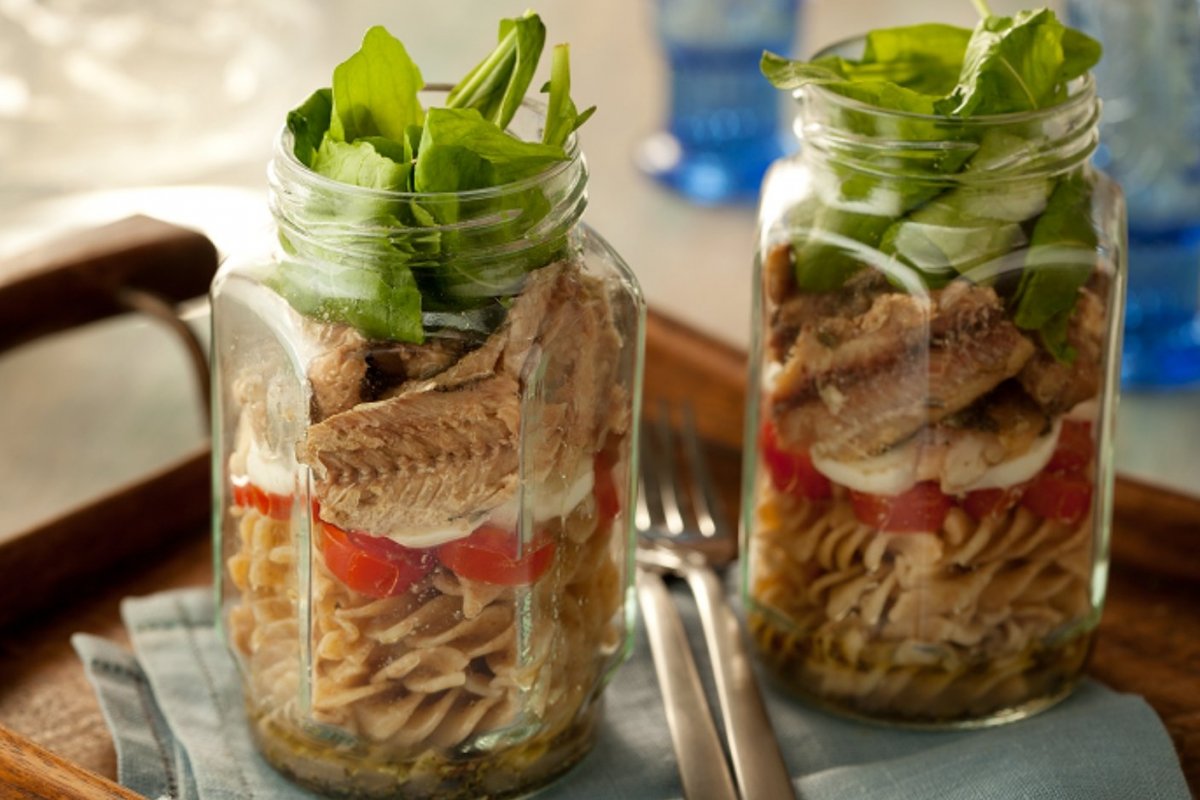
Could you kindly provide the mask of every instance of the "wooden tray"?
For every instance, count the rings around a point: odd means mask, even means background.
[[[1117,486],[1110,593],[1090,673],[1114,689],[1143,695],[1161,716],[1178,750],[1192,792],[1200,792],[1200,546],[1200,501],[1123,479]],[[67,638],[75,630],[124,640],[118,614],[119,599],[179,586],[208,584],[212,579],[208,531],[196,524],[157,554],[112,573],[102,586],[86,591],[63,591],[57,611],[0,632],[0,722],[77,765],[109,777],[115,774],[115,755],[96,702]],[[709,440],[709,456],[730,513],[737,507],[745,355],[656,314],[651,314],[647,340],[646,403],[687,399],[696,406],[700,430]]]

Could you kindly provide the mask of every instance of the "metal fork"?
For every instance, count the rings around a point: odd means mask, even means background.
[[[684,578],[695,596],[712,665],[731,755],[742,800],[783,800],[796,795],[759,691],[737,617],[729,606],[717,571],[737,557],[737,543],[734,531],[723,522],[719,501],[703,457],[691,406],[681,406],[680,446],[692,489],[685,497],[678,467],[668,405],[662,403],[641,439],[641,473],[635,522],[639,532],[638,565]],[[690,519],[685,520],[685,509],[690,509]]]

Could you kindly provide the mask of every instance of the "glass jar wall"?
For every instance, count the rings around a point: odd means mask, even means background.
[[[585,202],[586,167],[572,139],[568,159],[534,178],[494,189],[447,195],[406,194],[359,188],[327,180],[299,164],[284,133],[269,172],[279,245],[269,254],[233,260],[222,268],[212,290],[216,395],[215,504],[221,623],[242,674],[250,723],[265,758],[292,778],[330,795],[444,798],[522,794],[558,776],[584,755],[593,740],[603,684],[629,647],[631,530],[629,514],[644,310],[634,277],[604,241],[579,221]],[[542,109],[527,104],[510,127],[534,138]]]
[[[1090,77],[1083,77],[1060,105],[1028,113],[964,120],[879,110],[813,85],[798,92],[802,152],[769,172],[761,206],[744,486],[745,586],[750,624],[761,656],[785,684],[816,703],[853,716],[917,726],[978,726],[1018,718],[1062,699],[1082,676],[1104,597],[1112,484],[1111,441],[1124,284],[1124,207],[1118,188],[1087,162],[1096,144],[1097,105]]]

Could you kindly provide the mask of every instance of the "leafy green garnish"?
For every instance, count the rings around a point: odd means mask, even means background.
[[[1038,332],[1047,349],[1060,359],[1070,358],[1065,339],[1066,321],[1091,268],[1085,253],[1087,218],[1078,217],[1086,203],[1078,187],[1087,185],[1086,167],[1056,178],[1029,166],[1045,145],[1045,135],[1036,127],[965,125],[955,121],[1045,109],[1067,100],[1070,82],[1086,73],[1100,58],[1100,44],[1062,24],[1049,9],[1023,12],[1013,17],[995,17],[979,2],[983,18],[973,31],[944,25],[923,25],[879,30],[868,33],[859,59],[830,55],[805,63],[764,52],[761,71],[778,88],[794,90],[814,85],[865,105],[830,109],[835,127],[844,137],[828,168],[833,180],[818,181],[816,202],[806,202],[795,246],[795,277],[799,289],[812,292],[833,291],[868,263],[907,277],[898,283],[936,288],[959,276],[993,284],[1017,247],[1030,246],[1019,281],[996,286],[1008,294],[1018,326]],[[888,146],[858,147],[856,141],[889,142]]]
[[[566,159],[565,140],[595,109],[578,113],[571,97],[567,45],[555,46],[551,71],[549,107],[543,141],[523,141],[505,132],[529,88],[544,46],[545,29],[537,14],[501,20],[497,45],[447,96],[446,107],[425,109],[419,99],[425,81],[401,42],[377,25],[366,32],[361,49],[334,70],[331,88],[320,89],[287,116],[295,156],[303,165],[332,180],[369,189],[428,194],[428,198],[378,197],[367,194],[314,193],[299,212],[299,229],[281,232],[284,248],[293,255],[268,282],[301,313],[352,325],[371,338],[421,342],[427,326],[455,326],[481,334],[502,320],[505,297],[519,290],[525,272],[551,261],[566,245],[562,233],[546,233],[538,227],[552,209],[543,189],[536,184],[461,201],[455,193],[512,185]],[[492,247],[501,249],[481,259],[476,251]]]

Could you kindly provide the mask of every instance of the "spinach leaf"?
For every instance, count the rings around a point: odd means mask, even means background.
[[[1075,357],[1066,341],[1067,323],[1080,289],[1090,277],[1095,267],[1097,239],[1091,211],[1092,186],[1089,178],[1082,169],[1059,180],[1044,212],[1035,225],[1020,282],[1014,297],[1014,323],[1022,329],[1038,331],[1043,344],[1059,360],[1070,361]]]
[[[369,337],[414,342],[423,341],[424,326],[453,327],[485,335],[503,319],[506,297],[518,291],[525,273],[560,256],[567,239],[543,230],[552,210],[542,187],[531,183],[491,195],[460,197],[456,193],[501,186],[526,179],[565,159],[564,141],[594,110],[579,113],[571,100],[567,47],[555,47],[544,142],[521,141],[504,132],[527,92],[544,45],[545,29],[537,15],[501,20],[497,47],[454,88],[445,108],[423,109],[418,98],[424,80],[401,43],[379,26],[366,32],[361,49],[335,69],[331,89],[320,89],[287,116],[297,158],[316,172],[337,181],[374,190],[431,193],[423,198],[344,192],[313,192],[296,211],[295,225],[281,232],[281,244],[290,255],[268,282],[301,313],[353,325]]]
[[[867,263],[870,252],[879,248],[886,232],[896,219],[943,192],[942,186],[929,180],[892,177],[888,172],[903,163],[930,177],[956,171],[974,149],[948,147],[889,151],[867,148],[858,157],[858,164],[833,163],[828,178],[818,181],[819,202],[806,226],[796,230],[795,274],[798,288],[805,291],[829,291],[837,288]],[[795,62],[771,53],[764,53],[760,68],[776,86],[793,89],[814,85],[855,100],[869,107],[838,109],[838,126],[853,134],[912,143],[943,141],[956,135],[932,117],[936,98],[895,83],[881,80],[857,80],[843,77],[858,67],[840,59],[809,63]],[[877,114],[872,109],[906,112],[898,115]]]
[[[564,160],[567,156],[561,147],[516,139],[484,119],[476,109],[431,108],[426,116],[415,167],[414,184],[416,191],[433,193],[456,192],[499,185],[535,175],[554,162]]]
[[[382,245],[374,256],[348,260],[344,255],[339,261],[322,261],[309,258],[289,259],[281,262],[276,273],[267,282],[301,314],[323,320],[340,322],[354,326],[369,338],[420,343],[425,339],[421,319],[421,295],[404,256],[388,249]]]
[[[1014,17],[986,17],[977,25],[966,52],[958,84],[952,93],[937,104],[937,113],[966,117],[1028,111],[1050,106],[1065,99],[1068,82],[1090,68],[1099,56],[1099,45],[1082,33],[1073,33],[1069,39],[1070,53],[1064,45],[1067,30],[1051,11],[1044,9],[1021,12]]]
[[[302,104],[288,113],[286,120],[287,129],[293,134],[293,151],[299,161],[306,166],[311,167],[314,154],[321,144],[330,125],[332,106],[332,92],[328,87],[317,90]]]
[[[552,49],[551,78],[542,88],[542,93],[548,93],[546,119],[543,135],[543,143],[563,148],[569,135],[577,129],[592,116],[596,107],[592,106],[580,113],[571,98],[570,91],[569,47],[565,44],[559,44]]]
[[[478,110],[482,116],[503,130],[507,127],[523,99],[533,78],[544,45],[545,27],[539,17],[530,10],[521,17],[500,20],[497,47],[467,74],[451,91],[446,100],[446,108],[472,108]]]
[[[893,80],[896,74],[910,76],[910,69],[904,65],[895,70],[889,69],[889,65],[873,64],[862,65],[836,56],[825,57],[813,62],[795,61],[765,50],[760,61],[760,71],[777,89],[794,90],[813,85],[822,86],[834,92],[882,109],[920,114],[933,114],[935,99]]]
[[[316,152],[311,165],[314,171],[331,179],[367,188],[397,191],[404,191],[408,186],[412,169],[410,161],[406,159],[404,146],[380,137],[368,137],[352,143],[330,140],[324,141]]]
[[[332,114],[328,135],[338,141],[352,142],[363,137],[378,135],[401,142],[407,126],[422,123],[423,112],[417,93],[425,86],[420,71],[410,58],[403,44],[379,25],[367,30],[360,50],[334,69],[332,85]]]
[[[1054,186],[1053,181],[1044,176],[1023,177],[1023,166],[1030,153],[1031,141],[1001,129],[990,129],[984,134],[973,156],[961,172],[958,184],[892,224],[882,237],[880,249],[920,272],[930,286],[940,286],[952,279],[1000,258],[1028,241],[1022,225],[1043,212]],[[995,181],[1005,181],[998,191]],[[982,183],[974,178],[983,174]]]
[[[918,92],[939,97],[951,91],[955,85],[971,34],[970,30],[955,26],[940,24],[917,25],[875,30],[867,34],[863,53],[860,61],[848,77],[860,77],[890,81]]]
[[[1062,41],[1064,56],[1062,75],[1064,81],[1070,81],[1083,75],[1093,68],[1100,61],[1102,54],[1102,48],[1099,42],[1087,35],[1075,29],[1067,27],[1064,31]]]

